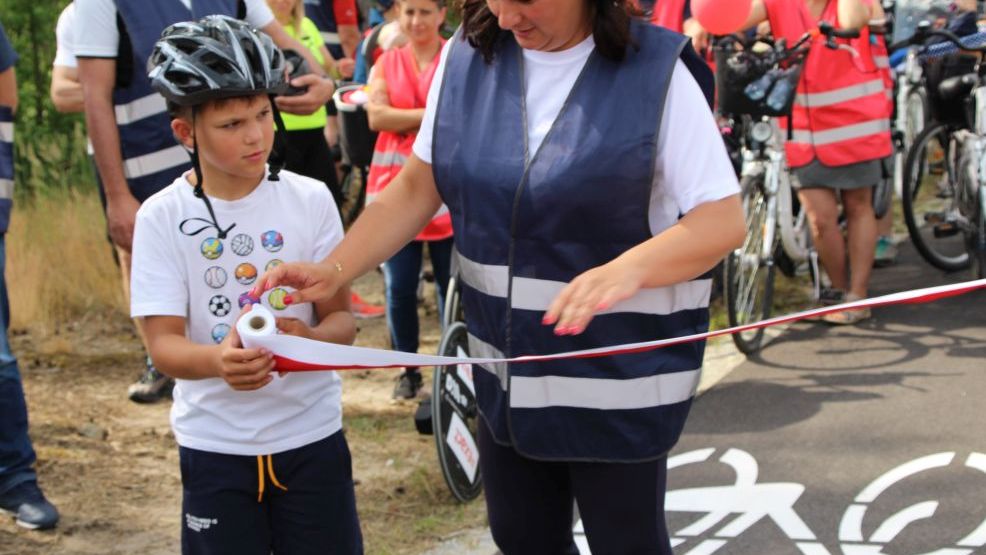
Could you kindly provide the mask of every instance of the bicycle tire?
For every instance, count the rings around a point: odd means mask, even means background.
[[[478,466],[479,454],[476,444],[476,432],[479,425],[478,411],[474,390],[471,384],[471,365],[435,366],[433,382],[432,414],[438,458],[443,477],[453,496],[459,501],[464,503],[475,499],[482,490],[481,473]],[[443,333],[438,352],[441,356],[457,356],[468,355],[468,338],[465,322],[455,322]],[[454,444],[459,444],[460,452],[456,451]]]
[[[971,265],[973,279],[986,279],[986,186],[981,185],[978,190],[976,208],[976,212],[974,232],[970,237],[969,253],[971,254],[973,260]]]
[[[364,168],[350,167],[343,177],[340,186],[343,198],[343,205],[340,209],[344,227],[348,228],[356,219],[364,208],[366,196],[366,181],[367,173]]]
[[[443,308],[442,319],[442,330],[444,331],[450,328],[456,322],[460,322],[464,321],[464,316],[461,305],[461,293],[459,285],[459,277],[454,274],[450,276]]]
[[[744,210],[746,215],[747,233],[743,246],[728,255],[725,266],[725,296],[729,323],[731,327],[752,323],[768,318],[772,310],[772,299],[776,267],[771,256],[764,253],[773,253],[776,245],[763,246],[763,234],[766,223],[769,219],[768,208],[761,177],[743,176],[741,180]],[[755,353],[762,347],[764,328],[731,334],[738,351],[748,355]]]
[[[960,231],[951,237],[935,238],[935,226],[938,219],[943,218],[942,214],[949,212],[949,206],[955,194],[955,171],[951,162],[949,128],[946,124],[935,123],[926,127],[918,135],[908,152],[904,167],[902,203],[902,210],[910,238],[919,254],[932,266],[948,272],[959,271],[969,267],[970,259]],[[944,152],[941,179],[945,180],[946,188],[925,182],[935,174],[931,171],[935,163],[929,160],[928,148],[936,138]]]

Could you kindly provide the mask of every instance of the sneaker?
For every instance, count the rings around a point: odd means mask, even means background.
[[[392,395],[393,399],[413,399],[421,388],[423,380],[419,370],[408,369],[399,376]]]
[[[892,237],[886,236],[879,236],[876,245],[873,265],[878,268],[890,266],[896,263],[898,251]]]
[[[38,529],[42,530],[53,528],[59,520],[59,514],[55,506],[46,499],[38,486],[36,481],[30,480],[17,485],[7,492],[0,496],[0,512],[13,515],[16,520],[16,524],[28,529]]]
[[[138,381],[128,387],[128,398],[132,401],[138,403],[151,403],[156,402],[166,397],[170,397],[174,384],[173,379],[159,372],[148,357],[146,361],[145,371],[138,380]]]
[[[355,292],[351,292],[351,309],[355,318],[360,319],[365,319],[381,317],[387,312],[385,306],[370,304],[363,299]]]

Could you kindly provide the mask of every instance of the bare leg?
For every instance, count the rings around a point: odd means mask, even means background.
[[[848,274],[846,264],[846,246],[838,222],[839,208],[835,191],[827,188],[806,188],[799,191],[799,198],[805,209],[808,216],[813,240],[823,266],[831,281],[833,288],[845,291],[848,285]]]
[[[868,284],[872,268],[877,235],[877,223],[872,207],[872,186],[867,188],[847,190],[842,192],[842,198],[848,225],[848,246],[851,283],[848,292],[858,297],[862,298],[867,296]]]

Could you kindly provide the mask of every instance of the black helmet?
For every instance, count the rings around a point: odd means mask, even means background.
[[[157,42],[148,62],[149,78],[153,88],[174,104],[181,106],[196,106],[209,100],[259,94],[277,94],[285,88],[285,57],[269,37],[242,21],[221,15],[211,15],[197,21],[177,23],[166,28]]]

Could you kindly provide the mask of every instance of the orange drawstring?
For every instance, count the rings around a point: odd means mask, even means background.
[[[262,502],[263,495],[265,490],[264,467],[263,456],[257,456],[258,476],[258,503]],[[279,483],[274,473],[272,459],[272,455],[267,455],[267,473],[273,485],[281,490],[288,491],[288,488]]]

